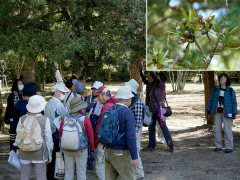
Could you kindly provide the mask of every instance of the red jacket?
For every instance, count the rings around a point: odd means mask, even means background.
[[[116,100],[115,96],[114,96],[109,99],[110,100],[105,101],[105,105],[102,107],[101,114],[97,123],[96,126],[94,134],[94,145],[96,149],[99,143],[97,139],[98,129],[99,125],[100,127],[101,122],[101,118],[103,113],[111,107],[115,105],[117,102],[117,98]]]
[[[84,125],[87,135],[88,138],[90,143],[90,151],[94,151],[94,142],[93,131],[91,122],[89,118],[85,116],[84,123]],[[61,137],[62,131],[62,127],[64,123],[64,117],[62,121],[61,121],[59,133],[59,137]],[[83,114],[80,110],[79,113],[83,115]]]

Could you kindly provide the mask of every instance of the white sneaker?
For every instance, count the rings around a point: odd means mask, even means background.
[[[166,141],[164,137],[162,137],[160,141],[160,144],[162,144],[166,143]]]

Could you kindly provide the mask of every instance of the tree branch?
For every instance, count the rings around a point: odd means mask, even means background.
[[[210,43],[212,46],[213,49],[214,47],[210,38],[209,34],[208,33],[206,34],[208,38]]]
[[[202,54],[205,60],[206,60],[206,57],[202,49],[198,43],[196,39],[194,39],[194,41],[197,47],[198,47]]]
[[[207,61],[206,65],[204,69],[206,70],[209,66],[214,55],[217,49],[218,44],[222,35],[223,35],[222,33],[223,27],[225,23],[228,9],[228,1],[226,0],[226,7],[224,19],[222,23],[221,28],[220,27],[218,38],[214,48],[213,49],[208,60]]]
[[[169,70],[172,70],[174,66],[177,62],[178,60],[179,55],[178,53],[175,59],[175,60],[171,66]]]

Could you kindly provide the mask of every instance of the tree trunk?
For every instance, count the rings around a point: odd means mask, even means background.
[[[188,71],[169,71],[169,77],[173,90],[174,91],[178,92],[180,90],[184,90],[185,85],[187,76],[188,76]]]
[[[24,79],[23,80],[25,84],[29,82],[34,82],[34,84],[36,80],[35,77],[35,73],[36,75],[35,70],[35,62],[34,61],[30,61],[28,64],[29,68],[28,68],[26,73],[24,75]]]
[[[1,91],[0,89],[0,129],[4,128],[4,115],[3,104],[2,100]]]
[[[143,60],[143,57],[137,57],[139,58],[135,60],[134,63],[131,64],[130,69],[130,79],[133,79],[137,81],[139,85],[138,92],[139,97],[144,101],[143,98],[144,98],[143,91],[143,84],[142,80],[140,76],[139,69],[139,65],[141,65]],[[136,52],[132,52],[132,56],[134,53]]]
[[[215,80],[216,74],[214,71],[205,71],[203,72],[204,84],[205,100],[205,111],[206,113],[206,109],[208,105],[208,103],[210,99],[211,94],[216,84]],[[212,115],[209,116],[211,117],[207,117],[206,115],[207,123],[209,125],[214,125],[214,116]]]

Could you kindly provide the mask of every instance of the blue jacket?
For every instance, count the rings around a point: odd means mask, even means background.
[[[132,112],[126,107],[126,108],[121,109],[118,111],[119,129],[119,134],[123,134],[125,131],[125,133],[117,143],[111,147],[111,149],[120,150],[129,150],[132,158],[133,160],[138,159],[137,150],[136,138],[135,131],[135,119]],[[117,104],[116,106],[122,106],[118,104]]]
[[[26,107],[28,103],[28,100],[22,99],[20,100],[16,103],[16,104],[14,108],[13,115],[13,122],[14,128],[16,128],[20,117],[26,114],[28,113],[26,112],[28,112]]]
[[[226,90],[224,93],[224,108],[223,115],[227,117],[225,118],[232,118],[231,115],[236,114],[238,113],[237,108],[237,104],[235,92],[232,88],[232,92],[230,96],[230,87],[228,86],[227,85]],[[216,112],[218,100],[219,99],[219,95],[220,85],[219,85],[213,89],[208,105],[206,110],[211,112],[211,114],[215,114],[217,111]],[[214,91],[215,88],[215,93]]]

